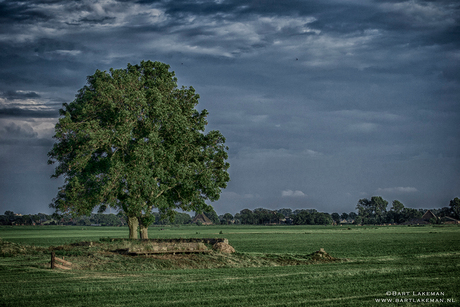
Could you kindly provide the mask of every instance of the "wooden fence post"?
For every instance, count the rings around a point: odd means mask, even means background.
[[[72,266],[72,263],[65,260],[57,257],[55,256],[55,252],[52,252],[51,255],[51,269],[56,269],[56,268],[69,270],[71,269],[70,266]],[[57,262],[61,263],[63,264],[58,264]]]
[[[51,269],[55,269],[55,253],[54,250],[51,254]]]

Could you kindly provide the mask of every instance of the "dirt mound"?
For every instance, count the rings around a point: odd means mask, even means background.
[[[311,259],[315,261],[321,261],[325,262],[338,260],[327,253],[325,251],[323,248],[319,248],[321,249],[311,254]]]
[[[226,243],[220,242],[213,244],[213,249],[218,251],[222,253],[234,253],[235,251],[235,249],[230,245]]]

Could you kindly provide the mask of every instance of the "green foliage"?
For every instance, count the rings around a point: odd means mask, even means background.
[[[365,224],[379,224],[384,222],[386,214],[386,209],[389,203],[380,196],[371,196],[371,200],[365,199],[359,199],[356,209],[358,210],[358,214],[361,218],[361,222]]]
[[[391,223],[400,223],[405,221],[404,216],[404,211],[405,207],[404,206],[400,201],[396,200],[395,199],[392,203],[392,207],[391,207],[390,211],[387,212],[386,217],[386,222]]]
[[[348,218],[354,220],[358,215],[354,212],[350,212],[348,216]]]
[[[276,211],[281,214],[285,217],[290,217],[288,216],[292,215],[292,209],[288,208],[283,208]]]
[[[172,224],[177,225],[181,225],[190,224],[191,222],[191,218],[189,214],[185,213],[179,213],[181,212],[176,213],[172,219],[167,218],[158,213],[154,213],[155,218],[154,225],[168,225]]]
[[[237,224],[247,224],[260,225],[276,223],[280,223],[280,220],[284,218],[284,215],[279,211],[275,211],[267,209],[261,208],[257,208],[252,211],[248,209],[244,209],[239,212],[235,214],[234,218]],[[290,211],[287,209],[283,209],[280,211],[287,213],[291,212],[292,215],[292,210]]]
[[[50,164],[57,163],[53,177],[64,177],[65,183],[50,206],[60,212],[88,216],[96,207],[101,212],[110,207],[121,210],[129,216],[138,218],[141,225],[147,228],[155,219],[152,209],[157,208],[163,217],[173,218],[177,209],[188,211],[211,210],[204,200],[216,201],[229,180],[225,139],[217,130],[204,133],[208,111],[196,111],[199,96],[192,87],[177,88],[177,80],[167,65],[159,62],[143,61],[138,65],[128,64],[126,69],[110,69],[109,73],[97,70],[95,74],[88,77],[88,83],[79,91],[76,99],[70,103],[65,103],[60,111],[61,117],[55,128],[56,143],[48,154]]]
[[[460,198],[457,197],[450,201],[449,206],[453,215],[454,218],[459,219],[460,219]]]
[[[278,223],[280,219],[284,216],[276,211],[274,211],[262,208],[257,208],[253,210],[253,218],[254,224],[263,225],[263,224]]]
[[[322,213],[315,210],[314,211],[310,210],[299,210],[294,217],[293,222],[294,225],[330,225],[333,221],[331,216],[327,213]]]
[[[339,214],[334,212],[334,213],[331,214],[331,218],[332,218],[334,222],[339,223],[340,221],[340,216]]]
[[[227,225],[230,224],[231,220],[233,219],[233,215],[229,213],[225,213],[223,216],[223,218],[225,221],[225,222]]]
[[[421,218],[423,214],[421,211],[411,208],[404,208],[402,211],[402,220],[405,221],[406,221],[417,218]]]
[[[238,216],[239,220],[240,219],[242,224],[254,224],[254,215],[252,211],[248,209],[245,209],[241,210]]]
[[[391,210],[395,212],[395,213],[399,213],[404,209],[404,205],[399,201],[397,200],[393,200],[392,205],[392,206]]]

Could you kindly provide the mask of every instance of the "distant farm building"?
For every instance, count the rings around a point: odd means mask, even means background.
[[[460,224],[460,221],[455,219],[451,217],[446,216],[441,218],[441,222],[445,224]]]
[[[195,216],[192,221],[193,224],[200,223],[203,225],[211,225],[214,223],[204,214],[202,213]]]
[[[417,218],[407,221],[402,225],[418,225],[429,224],[434,221],[440,222],[444,224],[460,224],[460,221],[448,216],[441,217],[437,217],[431,210],[427,210],[421,218]]]
[[[354,222],[354,221],[352,218],[351,220],[345,219],[341,219],[339,222],[339,224],[353,224]]]
[[[424,215],[420,218],[413,218],[401,224],[404,225],[425,225],[430,224],[430,219],[434,218],[435,219],[436,219],[436,215],[429,210],[427,210]]]
[[[429,222],[432,218],[436,219],[437,218],[436,215],[429,210],[428,209],[422,217],[422,220],[428,221]]]

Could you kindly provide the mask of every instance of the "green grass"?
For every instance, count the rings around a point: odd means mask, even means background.
[[[8,257],[0,257],[0,306],[26,306],[31,304],[41,306],[280,306],[457,306],[460,299],[458,287],[460,283],[460,226],[435,227],[431,226],[417,227],[400,226],[383,227],[267,226],[200,226],[151,228],[149,235],[153,238],[226,237],[239,254],[233,256],[248,259],[261,259],[268,254],[272,257],[295,257],[303,254],[307,255],[323,247],[331,256],[350,259],[346,262],[285,266],[274,266],[273,262],[262,262],[252,267],[227,267],[208,269],[168,269],[155,266],[145,258],[140,257],[123,260],[121,256],[113,255],[92,256],[80,255],[66,255],[66,260],[92,262],[100,265],[81,267],[72,271],[52,270],[46,268],[45,264],[49,259],[49,252],[39,252],[49,247],[83,241],[98,241],[100,237],[127,238],[128,229],[121,227],[72,227],[68,226],[24,227],[0,227],[0,237],[5,241],[36,246],[36,253],[22,253],[18,251]],[[376,303],[376,299],[396,299],[406,298],[417,299],[454,299],[457,303]],[[386,296],[387,291],[404,292],[443,292],[445,296]],[[208,264],[212,259],[203,258]]]
[[[0,238],[6,241],[30,245],[43,246],[61,245],[83,241],[97,241],[102,237],[107,237],[128,238],[128,227],[88,227],[66,226],[0,226]]]

